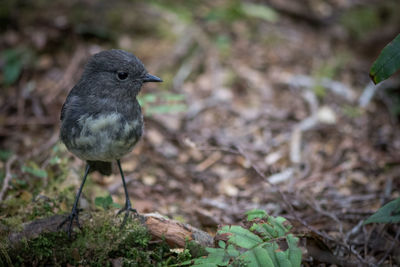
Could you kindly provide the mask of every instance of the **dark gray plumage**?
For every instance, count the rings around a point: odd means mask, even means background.
[[[79,81],[70,92],[62,108],[61,115],[61,125],[60,138],[70,152],[87,162],[86,172],[80,189],[78,192],[74,206],[70,215],[63,223],[70,221],[68,231],[70,236],[72,223],[75,218],[79,226],[77,203],[88,173],[96,170],[105,175],[111,175],[111,161],[117,160],[123,182],[126,196],[126,205],[122,211],[135,211],[131,207],[119,159],[131,151],[142,135],[143,129],[143,119],[140,106],[136,98],[144,82],[161,82],[162,80],[155,76],[148,74],[142,62],[132,54],[122,50],[110,50],[98,53],[90,58]],[[127,213],[124,219],[124,224],[126,220]]]

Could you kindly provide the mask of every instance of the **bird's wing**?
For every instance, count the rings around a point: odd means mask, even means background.
[[[63,120],[65,111],[63,110],[65,110],[65,106],[66,102],[64,102],[64,104],[62,106],[60,117],[61,122]]]

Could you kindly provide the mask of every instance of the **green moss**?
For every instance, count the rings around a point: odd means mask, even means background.
[[[171,251],[167,244],[163,242],[154,243],[150,242],[151,237],[145,227],[135,220],[130,220],[124,228],[120,229],[121,218],[114,215],[112,211],[107,212],[98,212],[93,214],[91,220],[86,220],[81,231],[77,230],[72,239],[68,239],[67,234],[63,231],[49,233],[45,233],[31,240],[24,240],[12,248],[10,247],[2,252],[3,255],[7,255],[15,265],[68,265],[111,266],[113,261],[119,261],[125,265],[132,266],[150,266],[171,264],[175,264],[191,258],[189,250],[185,250],[184,253],[177,254]]]
[[[208,252],[207,252],[205,247],[203,247],[197,243],[193,241],[191,241],[186,243],[186,249],[189,253],[190,256],[194,258],[199,258],[199,257],[208,255]],[[182,259],[182,261],[185,261],[190,259],[190,257],[185,258],[187,259]],[[180,256],[183,257],[184,255]]]
[[[13,229],[13,231],[21,231],[22,229],[22,221],[20,217],[18,216],[13,216],[15,217],[10,217],[2,219],[1,222],[2,224],[11,229]]]

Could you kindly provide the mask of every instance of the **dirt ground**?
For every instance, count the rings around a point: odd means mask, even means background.
[[[85,164],[68,152],[58,139],[60,109],[69,91],[78,80],[89,55],[105,49],[118,48],[132,52],[144,62],[149,72],[162,78],[165,83],[147,85],[142,89],[141,101],[145,117],[145,134],[133,152],[122,159],[131,198],[138,212],[157,212],[213,233],[218,225],[240,223],[246,211],[256,208],[266,210],[269,214],[284,216],[294,224],[296,233],[314,235],[319,247],[333,252],[334,256],[321,263],[311,258],[303,258],[304,264],[329,266],[340,261],[356,262],[361,265],[399,266],[400,225],[362,224],[364,220],[384,204],[400,195],[400,138],[397,101],[400,82],[398,75],[383,84],[375,92],[368,76],[370,66],[381,50],[400,31],[398,15],[400,5],[394,1],[310,1],[266,0],[272,14],[261,8],[257,14],[247,1],[204,1],[201,5],[190,1],[159,1],[141,2],[117,1],[113,4],[91,1],[43,4],[9,5],[9,14],[1,17],[0,47],[2,52],[3,82],[6,78],[5,68],[21,69],[16,80],[1,87],[0,99],[1,187],[8,176],[13,178],[2,195],[3,200],[14,198],[36,199],[38,195],[51,197],[49,186],[78,188]],[[106,178],[94,173],[85,188],[81,207],[93,207],[95,197],[111,194],[116,203],[124,204],[122,184],[116,168],[114,174]],[[17,50],[16,63],[10,67],[8,55]],[[69,203],[51,211],[60,213],[70,211]],[[10,217],[2,203],[0,218]]]

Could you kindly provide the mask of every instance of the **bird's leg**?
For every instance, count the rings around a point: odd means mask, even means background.
[[[67,218],[63,220],[61,224],[57,227],[60,229],[66,222],[69,222],[68,231],[68,236],[70,239],[71,235],[72,225],[75,218],[75,220],[79,228],[81,228],[79,221],[78,215],[80,211],[80,209],[78,209],[78,202],[84,185],[90,169],[90,165],[88,163],[85,170],[85,172],[84,177],[76,196],[74,204],[71,212]]]
[[[123,223],[122,221],[121,227],[123,227],[126,223],[127,219],[129,215],[129,212],[133,212],[136,216],[138,213],[136,209],[132,208],[128,193],[124,176],[120,161],[121,160],[117,160],[117,162],[121,176],[124,188],[126,201],[125,202],[125,207],[121,209],[118,213],[119,214],[122,212],[126,212],[124,218]]]

